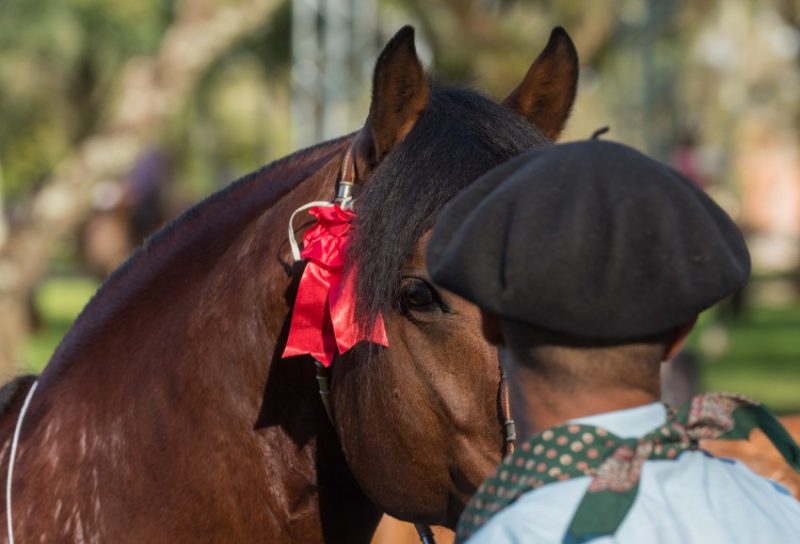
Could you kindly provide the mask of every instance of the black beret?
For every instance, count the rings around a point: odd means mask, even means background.
[[[499,316],[578,337],[614,340],[639,338],[666,331],[683,324],[746,284],[750,270],[750,259],[743,237],[728,215],[687,178],[663,164],[619,143],[592,140],[540,148],[498,166],[462,191],[445,207],[434,229],[427,250],[428,265],[433,281]]]

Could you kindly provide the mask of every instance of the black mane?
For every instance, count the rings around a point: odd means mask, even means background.
[[[388,313],[396,299],[402,267],[422,235],[431,228],[444,205],[460,191],[493,167],[533,147],[548,145],[549,141],[525,119],[472,90],[433,86],[429,106],[406,138],[386,157],[368,180],[363,194],[359,197],[357,225],[350,251],[350,260],[358,262],[356,314],[363,327],[369,327],[379,313]]]

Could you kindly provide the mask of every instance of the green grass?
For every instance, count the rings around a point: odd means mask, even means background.
[[[800,304],[796,304],[786,309],[762,308],[748,308],[741,320],[728,324],[727,329],[729,344],[728,350],[717,360],[702,365],[703,387],[708,390],[730,391],[745,394],[765,403],[778,413],[800,413]],[[700,329],[708,328],[708,321]],[[698,345],[696,337],[693,345]]]
[[[749,308],[741,320],[726,325],[729,343],[727,351],[712,363],[710,357],[701,355],[703,362],[701,367],[702,385],[707,390],[735,392],[745,394],[765,403],[776,411],[783,413],[800,413],[800,302],[787,309]],[[98,286],[96,280],[74,277],[55,277],[46,281],[37,292],[36,302],[45,323],[41,331],[28,339],[23,356],[28,371],[39,372],[47,362],[58,343]],[[705,316],[689,344],[697,351],[701,345],[700,337],[714,322],[713,316]]]

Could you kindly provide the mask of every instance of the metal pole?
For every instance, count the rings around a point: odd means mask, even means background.
[[[348,88],[351,84],[350,72],[348,62],[352,34],[350,30],[349,20],[352,14],[347,0],[324,0],[324,40],[323,89],[322,133],[323,139],[329,139],[340,135],[348,130]]]
[[[304,147],[325,139],[333,138],[355,129],[364,119],[366,102],[358,99],[366,96],[370,85],[371,70],[375,59],[375,40],[377,25],[377,13],[376,0],[292,0],[292,134],[295,147]]]
[[[675,132],[675,91],[678,74],[673,51],[674,44],[669,43],[671,27],[674,23],[675,7],[673,3],[656,0],[647,0],[644,7],[646,15],[641,29],[643,61],[642,81],[644,129],[644,140],[649,152],[663,160],[669,159]]]
[[[352,0],[352,27],[353,35],[351,55],[351,69],[353,85],[351,100],[351,122],[362,122],[366,116],[366,112],[369,105],[369,95],[371,88],[371,78],[378,51],[377,37],[378,33],[378,12],[376,0]]]
[[[322,108],[321,71],[321,53],[319,28],[321,0],[292,0],[292,22],[291,43],[292,55],[291,78],[291,129],[294,148],[303,148],[321,140],[322,134],[319,112]]]

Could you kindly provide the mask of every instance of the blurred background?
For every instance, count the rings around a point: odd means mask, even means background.
[[[564,25],[578,46],[582,68],[578,100],[563,140],[584,139],[601,126],[611,126],[607,137],[644,149],[686,173],[736,218],[748,238],[754,261],[754,278],[747,289],[704,317],[676,371],[667,377],[671,394],[680,397],[693,388],[731,390],[749,394],[783,413],[800,412],[800,99],[800,0],[599,0],[587,1],[437,0],[5,0],[0,27],[0,375],[40,371],[74,318],[102,281],[142,240],[165,222],[234,179],[296,149],[359,128],[367,113],[371,70],[380,46],[405,22],[416,26],[420,53],[427,66],[445,81],[469,83],[500,99],[517,84],[555,25]]]
[[[0,25],[0,380],[22,372],[39,372],[76,316],[101,283],[147,235],[201,199],[238,177],[294,150],[358,129],[367,114],[372,65],[384,42],[404,23],[414,24],[421,58],[441,80],[474,85],[495,98],[504,98],[519,81],[555,25],[565,26],[577,45],[582,67],[577,103],[563,140],[584,139],[603,125],[611,128],[607,138],[626,142],[674,165],[707,191],[741,224],[754,258],[754,278],[746,290],[704,316],[681,358],[665,368],[666,397],[679,401],[698,389],[729,390],[752,395],[781,413],[800,413],[800,69],[800,0],[607,0],[551,2],[528,0],[5,0]],[[415,541],[412,528],[383,526],[375,542]]]

